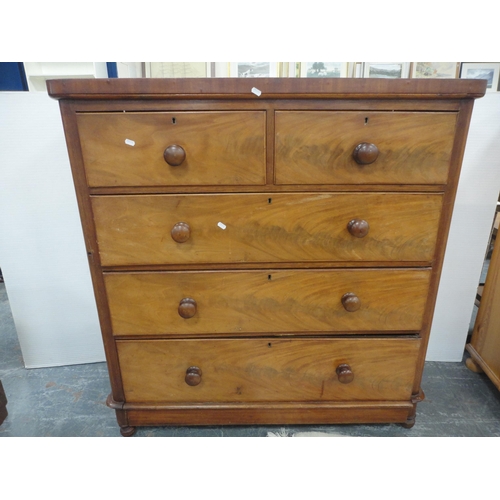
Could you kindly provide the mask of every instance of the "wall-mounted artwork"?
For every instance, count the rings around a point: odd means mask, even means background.
[[[300,77],[319,78],[333,78],[346,77],[347,73],[348,63],[342,62],[300,62]]]
[[[146,70],[147,77],[156,78],[199,78],[210,77],[210,63],[202,62],[151,62]],[[149,69],[149,76],[148,74],[148,68]]]
[[[409,78],[409,70],[410,64],[406,62],[366,62],[364,66],[363,76],[369,78]]]
[[[487,80],[487,92],[498,91],[499,89],[499,77],[500,63],[462,63],[461,67],[460,78],[483,79]]]
[[[252,78],[259,77],[278,77],[278,63],[274,62],[236,62],[234,63],[230,63],[230,76],[242,78],[248,77]]]
[[[412,67],[411,78],[457,78],[459,73],[460,64],[456,62],[413,62]]]

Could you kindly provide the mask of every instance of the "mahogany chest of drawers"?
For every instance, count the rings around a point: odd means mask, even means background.
[[[60,102],[112,386],[108,406],[115,408],[122,435],[132,435],[136,426],[169,425],[381,423],[398,422],[409,427],[414,424],[416,403],[424,398],[420,384],[448,231],[473,101],[484,94],[486,82],[472,80],[258,79],[88,80],[49,80],[49,94]]]

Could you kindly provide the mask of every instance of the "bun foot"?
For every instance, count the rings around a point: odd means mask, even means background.
[[[471,359],[473,358],[467,358],[465,362],[467,368],[473,372],[476,373],[483,373],[483,371],[481,367],[480,366],[476,364],[476,362]]]
[[[134,435],[136,431],[136,427],[130,426],[124,426],[120,428],[120,432],[122,436],[127,437],[133,436]]]
[[[411,417],[409,417],[406,422],[405,422],[401,424],[404,428],[408,429],[412,428],[415,424],[415,416]]]

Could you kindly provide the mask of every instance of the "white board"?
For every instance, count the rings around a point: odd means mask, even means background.
[[[464,158],[450,230],[426,360],[461,362],[482,268],[500,189],[500,93],[492,92],[475,101]]]
[[[29,368],[75,364],[104,361],[104,354],[81,227],[58,104],[45,93],[15,92],[1,92],[0,97],[0,263],[25,364]]]

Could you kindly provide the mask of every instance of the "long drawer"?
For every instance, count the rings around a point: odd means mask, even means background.
[[[89,186],[221,185],[261,185],[265,183],[266,168],[265,147],[265,111],[223,112],[211,111],[207,112],[107,113],[87,113],[77,115],[78,125],[84,164]]]
[[[442,205],[442,194],[346,193],[275,193],[270,194],[150,195],[92,196],[92,201],[101,261],[104,266],[152,264],[190,264],[260,262],[376,262],[429,262],[433,260]]]
[[[276,130],[275,175],[277,184],[443,184],[447,182],[456,123],[456,113],[399,112],[276,111]]]
[[[389,332],[417,331],[421,329],[430,278],[430,269],[409,269],[331,270],[298,270],[174,272],[136,273],[106,273],[105,281],[114,335],[172,335],[274,333]]]
[[[416,338],[353,339],[301,339],[279,340],[270,339],[164,340],[118,341],[117,345],[126,403],[201,402],[314,401],[389,401],[408,400],[411,395],[420,340]]]

